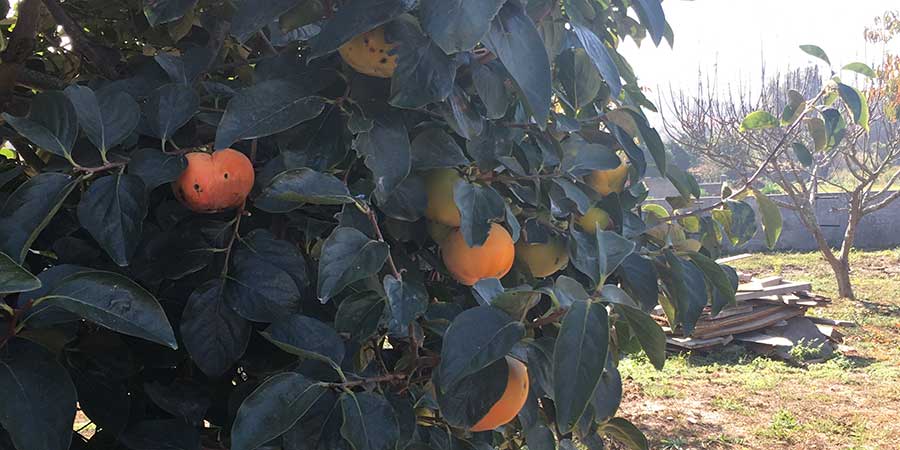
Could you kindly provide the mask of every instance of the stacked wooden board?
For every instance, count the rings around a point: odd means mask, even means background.
[[[808,308],[827,306],[831,300],[811,293],[811,283],[786,281],[779,277],[754,278],[740,273],[742,281],[739,285],[735,305],[727,307],[714,316],[708,307],[699,319],[691,336],[684,336],[678,330],[672,331],[660,310],[653,315],[666,332],[668,346],[674,350],[686,350],[707,349],[728,344],[733,341],[742,341],[761,351],[770,350],[785,353],[798,344],[821,348],[827,355],[832,351],[834,342],[839,341],[841,335],[834,327],[849,324],[827,319],[805,318]]]

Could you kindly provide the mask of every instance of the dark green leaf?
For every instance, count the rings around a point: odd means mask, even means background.
[[[286,372],[272,376],[245,398],[237,412],[231,432],[231,448],[235,450],[254,450],[285,433],[306,414],[326,391],[324,387],[314,383],[298,373]]]
[[[274,263],[266,260],[257,253],[247,250],[240,250],[233,253],[231,266],[225,283],[225,300],[228,305],[243,317],[249,320],[261,322],[272,322],[286,315],[299,311],[300,297],[300,287],[292,276],[290,269],[280,267]]]
[[[576,48],[563,53],[558,59],[556,65],[558,72],[557,76],[563,87],[571,106],[578,110],[592,102],[599,92],[603,82],[599,72],[584,49]]]
[[[20,134],[28,139],[40,148],[59,156],[68,158],[71,152],[78,133],[78,117],[75,108],[63,92],[57,91],[49,91],[40,93],[33,97],[28,115],[24,117],[17,117],[3,112],[2,117]]]
[[[735,289],[730,280],[723,267],[710,258],[700,253],[692,252],[687,255],[694,264],[702,271],[708,285],[717,291],[722,297],[727,304],[732,305],[735,303]]]
[[[182,314],[180,326],[181,337],[185,347],[194,362],[207,376],[216,377],[223,375],[242,356],[248,345],[252,329],[250,323],[225,305],[223,281],[219,280],[211,280],[195,289],[189,298]]]
[[[739,131],[744,132],[750,130],[754,130],[772,128],[778,127],[780,124],[779,120],[771,114],[765,111],[754,111],[747,115],[743,120],[739,128]]]
[[[470,428],[485,416],[493,405],[501,398],[508,383],[509,369],[507,358],[501,357],[485,367],[463,378],[452,386],[447,386],[437,372],[433,377],[434,384],[438,387],[435,392],[442,417],[451,425],[461,428]]]
[[[127,138],[137,126],[140,120],[140,109],[138,105],[130,95],[122,91],[101,91],[99,96],[88,87],[77,85],[72,85],[65,89],[65,93],[76,109],[78,121],[90,141],[104,154],[111,148],[119,144]]]
[[[658,46],[666,31],[667,24],[664,12],[660,0],[637,0],[637,2],[633,5],[638,13],[641,22],[649,31],[654,44]]]
[[[32,291],[41,288],[41,281],[18,264],[5,254],[0,251],[0,294],[23,292]]]
[[[482,39],[490,28],[491,22],[506,0],[421,0],[420,5],[420,15],[423,28],[446,54],[472,50],[477,43]]]
[[[413,8],[416,2],[411,0],[358,0],[350,7],[342,8],[328,21],[324,24],[321,31],[312,42],[312,51],[311,58],[317,58],[335,51],[342,45],[354,37],[377,27],[390,21]]]
[[[592,200],[581,188],[573,182],[563,177],[553,178],[549,190],[549,194],[553,204],[561,209],[564,213],[570,213],[585,214],[592,205]]]
[[[666,293],[676,310],[676,321],[683,327],[685,335],[690,335],[707,302],[707,290],[703,272],[692,263],[681,260],[668,250],[665,254],[665,265],[660,266],[660,278],[666,287]]]
[[[0,210],[0,251],[6,254],[18,263],[24,262],[25,257],[33,242],[50,221],[62,205],[63,201],[78,184],[80,178],[74,179],[65,174],[48,172],[37,175],[18,187],[9,197]]]
[[[870,78],[875,78],[877,75],[874,70],[864,63],[860,62],[854,62],[846,65],[842,67],[842,70],[847,70],[855,72],[863,75]]]
[[[192,84],[201,74],[207,70],[209,62],[215,55],[211,54],[211,50],[205,47],[195,47],[187,50],[181,56],[177,56],[171,53],[161,52],[154,56],[154,60],[165,70],[172,82],[188,85]]]
[[[436,128],[432,128],[419,133],[413,140],[411,145],[412,159],[412,169],[417,170],[423,170],[435,168],[444,168],[469,165],[469,161],[455,140],[443,130]]]
[[[728,234],[734,246],[742,245],[752,239],[756,232],[756,223],[754,210],[745,201],[727,201],[726,206],[732,212],[730,226],[725,227],[726,234]]]
[[[553,433],[545,424],[536,424],[524,430],[525,443],[527,444],[529,450],[556,450],[556,441]]]
[[[623,261],[617,274],[620,278],[623,287],[632,297],[638,301],[644,311],[649,311],[657,305],[659,295],[658,278],[656,269],[650,260],[641,256],[636,253],[632,253]]]
[[[177,349],[177,342],[170,324],[162,308],[153,295],[126,277],[115,273],[99,271],[86,271],[73,274],[60,281],[47,296],[47,302],[77,314],[86,319],[117,332],[141,338]]]
[[[319,263],[318,276],[318,294],[320,301],[324,303],[352,282],[368,277],[376,273],[381,269],[388,254],[388,246],[383,242],[371,240],[363,233],[353,228],[341,227],[335,229],[325,242],[322,249],[322,257]]]
[[[295,314],[278,320],[266,329],[265,336],[284,350],[298,356],[320,358],[325,357],[340,365],[346,355],[343,341],[332,327],[320,321],[310,317]]]
[[[755,196],[757,201],[759,211],[761,215],[761,222],[766,238],[766,242],[769,249],[774,249],[782,231],[783,222],[780,208],[770,199],[764,194],[757,190],[752,190]]]
[[[267,136],[283,131],[319,116],[324,109],[325,103],[322,97],[308,95],[307,90],[289,81],[283,80],[267,80],[242,90],[230,100],[220,122],[216,133],[215,148],[220,149],[228,147],[238,140],[251,139]]]
[[[603,170],[614,169],[620,165],[621,161],[616,153],[610,147],[600,144],[592,144],[585,141],[578,135],[573,135],[563,143],[563,157],[561,163],[560,169],[574,177],[582,177],[588,175],[595,170]]]
[[[197,5],[197,0],[143,0],[143,11],[150,25],[154,27],[161,24],[172,22],[181,18]]]
[[[33,450],[69,450],[76,407],[76,390],[66,371],[56,360],[55,356],[47,350],[31,341],[13,337],[0,351],[0,396],[3,400],[0,404],[0,424],[9,434],[15,448]]]
[[[553,357],[554,403],[556,410],[557,423],[561,432],[568,433],[573,429],[587,407],[602,375],[606,363],[609,341],[609,326],[606,308],[601,304],[578,300],[573,303],[566,314],[556,341]]]
[[[399,428],[395,413],[389,402],[383,396],[373,393],[361,392],[359,393],[346,393],[341,396],[340,403],[343,414],[343,423],[341,427],[341,434],[350,444],[354,450],[395,450],[399,436]]]
[[[620,72],[605,43],[584,23],[573,22],[571,26],[576,35],[595,66],[602,76],[604,80],[610,88],[610,92],[614,98],[618,98],[622,88]]]
[[[441,360],[438,370],[441,382],[440,390],[447,391],[463,378],[484,368],[505,355],[524,335],[524,326],[519,322],[514,320],[501,310],[490,306],[478,306],[464,311],[455,318],[444,334]]]
[[[633,333],[637,338],[648,357],[650,361],[657,370],[662,370],[666,359],[666,336],[659,324],[648,314],[638,309],[621,305],[617,305],[616,310],[628,323]]]
[[[456,86],[446,102],[439,106],[439,110],[449,126],[459,135],[467,139],[471,140],[480,138],[485,131],[485,123],[484,119],[470,102],[468,94],[460,87]]]
[[[842,83],[838,83],[838,89],[840,96],[851,112],[855,123],[867,130],[869,129],[869,111],[866,98],[857,89]]]
[[[77,214],[80,223],[94,238],[119,266],[128,266],[142,237],[143,222],[147,214],[148,200],[143,181],[136,175],[116,174],[95,180],[83,195],[78,207]]]
[[[825,149],[827,145],[828,139],[824,121],[817,117],[808,119],[806,121],[809,132],[814,142],[814,147],[816,151],[821,151]]]
[[[365,164],[372,172],[375,178],[376,194],[381,200],[385,200],[398,185],[409,175],[411,168],[411,147],[406,127],[399,111],[392,109],[381,111],[375,114],[373,128],[369,131],[358,134],[353,146],[360,155],[365,158]]]
[[[814,45],[799,45],[800,49],[806,53],[810,55],[820,59],[824,61],[830,65],[830,61],[823,49],[818,46]]]
[[[387,26],[387,33],[393,34],[398,45],[395,51],[397,58],[397,66],[392,77],[390,105],[402,108],[421,108],[431,103],[444,101],[452,91],[460,61],[445,54],[436,43],[420,32],[417,25],[405,20],[397,20]]]
[[[502,197],[491,187],[478,184],[459,182],[454,186],[454,199],[461,216],[461,224],[460,229],[466,243],[469,247],[481,246],[487,239],[492,223],[503,219],[505,215],[505,203]]]
[[[551,73],[550,64],[540,36],[532,21],[517,2],[506,2],[492,22],[490,30],[483,40],[484,45],[495,54],[507,69],[524,95],[525,102],[538,125],[543,127],[548,119],[551,96]]]
[[[795,90],[791,89],[788,93],[788,101],[783,110],[781,118],[781,126],[788,126],[798,119],[801,113],[802,114],[806,106],[806,102],[802,94]]]
[[[590,405],[593,410],[594,420],[597,422],[602,422],[614,416],[620,405],[623,391],[621,375],[610,357],[607,361],[606,366],[597,387],[592,396]],[[663,334],[663,353],[664,351],[665,339]],[[648,315],[648,320],[653,321]]]
[[[129,174],[138,176],[142,179],[147,190],[152,190],[159,186],[176,180],[187,166],[187,161],[183,155],[169,155],[157,149],[151,148],[144,148],[136,151],[131,154],[131,159],[128,164],[128,168]]]
[[[340,333],[350,334],[352,341],[363,342],[375,334],[382,320],[385,309],[385,302],[380,296],[373,292],[365,292],[346,298],[342,300],[335,315],[335,329]]]
[[[272,213],[285,213],[301,207],[307,204],[330,205],[336,205],[353,202],[350,192],[342,181],[331,175],[320,173],[308,168],[300,168],[285,171],[275,176],[262,191],[253,204],[264,211]]]
[[[797,158],[804,167],[810,167],[813,163],[812,155],[807,147],[803,144],[799,142],[792,143],[792,148]]]
[[[692,174],[675,165],[670,165],[666,173],[666,176],[672,184],[679,192],[682,197],[686,199],[693,195],[694,197],[699,199],[701,194],[700,187],[698,183]]]
[[[160,449],[173,450],[196,450],[201,449],[201,435],[196,428],[180,419],[147,419],[139,422],[129,427],[119,438],[126,448],[133,450],[156,450]]]
[[[242,44],[264,27],[275,21],[283,14],[298,4],[298,0],[270,0],[263,2],[259,2],[252,0],[242,0],[238,4],[231,27],[230,32]]]
[[[488,64],[477,64],[473,66],[472,73],[473,83],[477,92],[487,111],[486,110],[488,119],[498,119],[504,117],[510,101],[505,84],[505,76],[499,64]]]
[[[398,280],[392,275],[386,275],[383,281],[384,288],[388,301],[391,313],[391,318],[390,325],[392,329],[403,329],[426,311],[428,303],[428,295],[424,287],[412,280]]]
[[[189,121],[197,111],[199,106],[199,98],[192,87],[174,83],[161,86],[152,92],[148,100],[143,106],[142,110],[152,135],[163,140],[168,140],[174,135],[176,131]]]
[[[391,218],[407,222],[415,222],[422,218],[427,207],[427,193],[424,180],[421,176],[409,176],[394,190],[386,202],[380,204],[379,207],[384,214]]]
[[[840,112],[834,108],[830,108],[822,111],[827,139],[827,148],[833,148],[840,144],[846,133],[846,122]]]

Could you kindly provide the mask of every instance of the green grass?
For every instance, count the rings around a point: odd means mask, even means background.
[[[900,424],[896,420],[896,405],[900,404],[900,249],[869,252],[852,252],[851,261],[857,300],[838,299],[831,270],[818,253],[783,253],[761,254],[735,263],[737,269],[762,276],[778,274],[789,280],[811,281],[815,293],[834,299],[829,306],[812,310],[808,314],[857,322],[858,327],[840,329],[845,335],[844,347],[828,360],[802,367],[759,356],[740,345],[731,345],[705,354],[699,352],[671,355],[662,371],[656,371],[644,356],[629,357],[619,363],[626,391],[634,394],[623,403],[622,411],[645,429],[656,448],[755,448],[777,449],[812,448],[861,449],[900,448]],[[818,358],[816,349],[806,346],[794,351],[800,359]]]

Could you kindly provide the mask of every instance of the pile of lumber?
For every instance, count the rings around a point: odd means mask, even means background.
[[[684,336],[679,330],[671,330],[661,309],[652,315],[662,326],[667,335],[667,343],[670,349],[678,351],[688,350],[709,349],[736,341],[745,342],[754,350],[788,359],[792,349],[799,344],[817,350],[822,357],[830,356],[842,336],[836,328],[842,326],[852,326],[852,323],[805,316],[808,309],[827,306],[831,299],[811,294],[811,283],[787,281],[777,276],[762,278],[754,278],[741,273],[741,279],[736,296],[736,304],[725,308],[714,316],[708,307],[703,313],[690,336]]]

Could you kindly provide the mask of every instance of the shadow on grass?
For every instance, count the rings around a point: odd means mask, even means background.
[[[691,367],[720,366],[744,366],[752,364],[756,359],[774,360],[770,357],[758,354],[743,344],[739,343],[732,343],[723,347],[718,347],[704,351],[695,351],[686,355],[686,360]],[[840,366],[844,369],[849,370],[866,368],[879,361],[875,358],[856,355],[844,355],[836,352],[831,359],[840,358]],[[782,361],[794,367],[800,367],[789,361]]]

